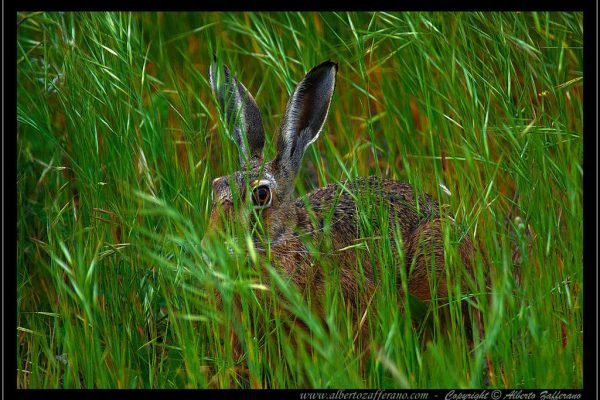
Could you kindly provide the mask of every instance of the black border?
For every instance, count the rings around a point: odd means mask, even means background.
[[[583,211],[584,219],[583,224],[584,234],[583,253],[584,283],[584,319],[583,323],[584,349],[583,359],[584,363],[584,390],[593,398],[598,398],[598,304],[598,221],[597,217],[598,205],[598,149],[597,145],[598,129],[598,6],[596,2],[595,13],[584,11],[584,125],[583,189],[584,207]],[[592,384],[595,389],[592,393]]]
[[[22,11],[155,11],[304,11],[525,11],[581,11],[592,8],[589,0],[572,0],[568,1],[550,0],[505,0],[495,2],[491,1],[459,0],[452,1],[442,0],[410,1],[371,0],[367,1],[340,1],[288,0],[284,2],[272,0],[255,0],[250,2],[241,0],[225,0],[194,3],[189,1],[175,0],[164,2],[149,0],[142,2],[110,0],[94,2],[74,3],[57,1],[31,0],[24,0],[15,9]]]
[[[233,390],[101,390],[94,391],[78,390],[15,390],[16,370],[13,363],[16,357],[14,342],[8,341],[5,332],[11,332],[16,323],[16,254],[12,235],[6,236],[5,226],[16,227],[16,151],[16,92],[16,11],[154,11],[158,9],[162,11],[333,11],[373,11],[377,10],[402,11],[584,11],[584,154],[583,166],[584,208],[584,341],[584,390],[561,390],[560,393],[583,393],[583,398],[598,398],[597,345],[598,340],[597,331],[598,282],[596,273],[598,268],[597,181],[598,164],[596,139],[598,134],[598,62],[597,45],[598,23],[598,3],[587,0],[553,1],[508,0],[485,4],[461,1],[450,2],[441,0],[412,2],[404,4],[373,0],[363,3],[331,3],[290,0],[283,2],[258,1],[246,2],[235,0],[197,4],[192,10],[193,3],[172,0],[167,3],[148,1],[137,3],[109,0],[97,4],[91,3],[72,4],[36,0],[7,5],[2,3],[4,19],[3,29],[2,82],[3,86],[2,179],[2,282],[9,282],[3,286],[2,303],[3,310],[2,335],[3,359],[2,396],[18,398],[79,398],[91,395],[109,398],[143,397],[147,399],[157,398],[164,399],[165,395],[199,398],[300,398],[301,390],[267,390],[263,391]],[[430,399],[444,399],[449,390],[422,390],[430,394]],[[462,390],[463,394],[480,395],[485,390]],[[334,393],[338,390],[307,390],[306,393]],[[521,392],[536,393],[539,400],[542,390],[524,390]],[[5,329],[4,321],[12,321],[13,325]],[[410,391],[388,390],[394,392],[412,393]],[[502,390],[502,394],[509,394],[511,390]]]

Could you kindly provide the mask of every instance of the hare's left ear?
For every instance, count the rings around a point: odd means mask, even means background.
[[[220,110],[223,115],[228,128],[232,133],[233,139],[238,147],[240,162],[242,166],[251,161],[262,161],[262,152],[264,145],[264,130],[261,115],[254,98],[242,83],[232,76],[228,67],[224,65],[220,69],[216,62],[210,65],[209,78],[212,89],[218,100]]]
[[[277,144],[277,155],[274,161],[276,172],[291,182],[299,170],[303,155],[308,146],[318,138],[326,119],[334,90],[337,68],[337,64],[327,61],[310,70],[302,81],[297,86],[288,102],[281,126]]]

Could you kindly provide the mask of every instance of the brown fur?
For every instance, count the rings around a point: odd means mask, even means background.
[[[435,281],[440,281],[436,295],[443,297],[448,296],[444,278],[444,257],[441,221],[437,204],[427,193],[419,198],[418,205],[413,189],[407,184],[372,176],[317,189],[306,196],[308,208],[302,199],[280,199],[274,194],[273,204],[260,214],[270,237],[270,250],[274,264],[285,277],[289,277],[302,292],[323,293],[325,284],[321,267],[306,248],[307,241],[319,248],[319,243],[331,239],[331,249],[325,256],[338,265],[342,291],[347,300],[354,304],[360,285],[369,290],[364,293],[368,299],[375,287],[372,264],[367,256],[361,261],[364,272],[364,282],[358,283],[356,251],[344,249],[357,243],[360,238],[357,216],[357,207],[352,196],[369,196],[369,200],[380,201],[384,207],[389,207],[389,226],[398,225],[405,248],[393,250],[404,253],[404,265],[380,266],[395,274],[394,268],[405,268],[410,270],[408,286],[410,294],[424,301],[431,299],[432,291],[430,285],[433,265],[435,272]],[[215,205],[211,214],[211,229],[222,225],[222,217],[238,221],[244,220],[233,214],[230,187],[223,183],[229,179],[223,176],[214,184],[215,196],[221,203]],[[470,239],[465,236],[459,247],[461,257],[468,269],[471,265],[472,247]],[[331,212],[331,237],[324,238],[322,225]],[[257,240],[255,244],[256,248],[264,253],[265,245]],[[393,231],[388,233],[391,243],[395,243]],[[251,178],[259,177],[259,167],[255,172]]]
[[[272,264],[303,293],[310,293],[310,298],[315,300],[317,310],[322,311],[321,301],[333,268],[339,277],[343,297],[355,312],[355,317],[359,319],[377,289],[377,272],[408,276],[407,288],[410,294],[423,301],[431,300],[432,296],[444,297],[448,296],[442,230],[443,219],[436,202],[427,194],[417,195],[408,184],[376,177],[360,178],[319,188],[300,199],[294,198],[294,180],[307,147],[318,138],[326,118],[335,86],[337,64],[327,61],[310,70],[296,88],[287,104],[277,141],[277,153],[273,161],[263,162],[264,131],[257,104],[246,88],[224,66],[221,73],[217,64],[211,66],[210,81],[233,138],[240,150],[241,171],[213,180],[213,207],[205,242],[224,226],[224,220],[250,232],[258,225],[263,227],[265,235],[253,237],[255,248],[262,254],[270,254]],[[364,239],[360,220],[369,212],[358,208],[355,197],[364,198],[358,203],[382,208],[388,212],[388,223],[373,220],[367,225],[376,230],[370,236],[389,236],[396,262],[391,265],[372,265],[367,253],[361,253],[353,247]],[[271,202],[253,213],[251,192],[260,186],[269,188]],[[471,269],[473,246],[467,235],[458,246],[460,257],[467,269]],[[364,323],[360,331],[363,338],[367,328]],[[395,237],[395,228],[399,228],[400,238]],[[399,292],[403,285],[397,278]],[[396,247],[396,238],[402,245]],[[383,232],[385,225],[389,231]]]

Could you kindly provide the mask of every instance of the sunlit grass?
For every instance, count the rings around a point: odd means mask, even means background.
[[[21,13],[18,29],[17,58],[17,386],[23,388],[85,387],[89,388],[256,387],[582,387],[582,143],[583,17],[577,13]],[[381,272],[381,283],[364,316],[369,333],[367,346],[358,346],[356,334],[361,321],[349,316],[333,265],[321,315],[314,310],[314,296],[301,293],[263,259],[247,257],[245,228],[239,225],[202,255],[200,243],[208,224],[211,179],[238,170],[238,152],[221,127],[206,75],[214,53],[253,92],[262,112],[266,134],[265,158],[273,157],[275,137],[290,91],[311,67],[329,58],[339,63],[338,81],[328,120],[321,136],[308,150],[296,185],[299,197],[316,187],[358,176],[376,175],[408,182],[419,192],[431,193],[458,222],[457,233],[446,227],[447,260],[456,260],[455,235],[469,234],[479,248],[469,293],[459,291],[460,266],[449,267],[448,278],[455,283],[450,300],[450,324],[442,324],[436,310],[397,306],[396,275]],[[373,217],[360,220],[365,239],[352,250],[384,267],[394,262],[389,241],[373,247],[374,220],[385,221],[385,211],[362,199],[357,207]],[[483,340],[461,326],[459,300],[464,297],[481,312],[485,335]],[[236,354],[230,332],[238,335],[243,354]]]

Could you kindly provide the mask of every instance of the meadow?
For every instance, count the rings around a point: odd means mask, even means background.
[[[17,40],[17,266],[16,387],[21,388],[298,388],[581,388],[583,384],[583,14],[577,13],[56,13],[18,13]],[[337,83],[327,121],[319,139],[307,150],[296,185],[298,197],[326,184],[360,176],[375,175],[410,183],[417,192],[430,193],[473,241],[477,250],[469,290],[460,290],[461,267],[449,267],[450,298],[400,308],[396,282],[389,240],[375,247],[372,224],[384,211],[360,201],[362,238],[353,250],[381,265],[380,286],[363,317],[370,329],[366,349],[357,345],[358,321],[351,318],[333,272],[327,288],[324,315],[315,314],[310,301],[248,246],[249,240],[232,241],[233,233],[246,240],[251,234],[241,226],[207,250],[201,246],[211,208],[211,180],[239,169],[237,149],[224,130],[208,80],[208,68],[214,57],[228,66],[253,94],[262,112],[266,135],[266,159],[274,156],[276,136],[286,102],[295,85],[311,67],[329,59],[338,63]],[[462,302],[479,311],[485,335],[462,325]],[[445,227],[446,256],[451,266],[456,254],[452,232]],[[449,323],[441,323],[440,305],[449,309]],[[233,333],[240,339],[242,355],[231,345]],[[301,321],[304,329],[294,329],[293,320]]]

